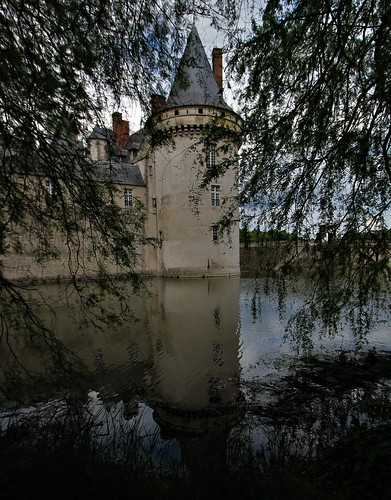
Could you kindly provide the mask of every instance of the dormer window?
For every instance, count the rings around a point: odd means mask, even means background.
[[[203,108],[198,108],[198,114],[203,114]]]
[[[175,110],[174,114],[175,112],[175,116],[178,116],[179,114],[179,110]]]

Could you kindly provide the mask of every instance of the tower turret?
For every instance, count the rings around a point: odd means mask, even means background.
[[[239,233],[237,209],[233,209],[236,192],[236,173],[234,164],[241,127],[241,119],[225,101],[203,47],[196,28],[193,26],[170,93],[165,103],[151,118],[153,133],[161,134],[167,139],[155,145],[147,160],[149,208],[150,212],[148,232],[161,241],[155,257],[157,274],[168,276],[195,276],[239,274]],[[219,222],[229,210],[232,223],[229,235],[223,235],[218,226]]]

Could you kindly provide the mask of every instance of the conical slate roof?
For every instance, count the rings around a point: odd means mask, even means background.
[[[194,24],[188,38],[187,44],[178,69],[175,78],[170,94],[164,107],[165,109],[179,106],[200,105],[207,105],[231,109],[225,102],[222,97],[217,84],[211,67],[202,44],[195,25]]]

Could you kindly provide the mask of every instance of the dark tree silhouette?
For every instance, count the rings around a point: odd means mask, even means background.
[[[41,322],[31,301],[31,284],[16,283],[7,265],[7,258],[10,254],[29,255],[45,266],[66,253],[64,265],[69,269],[69,283],[88,306],[97,306],[103,292],[109,291],[121,299],[123,294],[107,272],[107,264],[114,262],[121,273],[137,287],[139,282],[135,270],[140,245],[152,243],[143,236],[143,211],[140,205],[124,212],[115,202],[117,191],[110,175],[102,176],[102,170],[86,156],[83,143],[93,124],[104,124],[103,116],[109,101],[119,105],[123,97],[137,101],[144,110],[149,110],[151,93],[161,92],[172,75],[194,14],[208,15],[210,9],[204,2],[113,0],[9,0],[0,6],[0,306],[0,333],[8,337],[9,328],[41,332],[50,337],[50,330]],[[92,286],[82,280],[88,276],[91,267],[98,268],[99,274]],[[99,318],[112,322],[114,318],[99,308]],[[122,319],[129,311],[129,305],[123,300],[121,312]]]
[[[265,5],[261,21],[253,21],[251,35],[236,47],[232,63],[243,85],[241,94],[247,126],[247,138],[241,160],[241,204],[257,206],[251,226],[286,229],[294,233],[301,242],[294,251],[285,252],[285,261],[277,266],[279,270],[297,269],[304,263],[299,257],[302,250],[312,257],[308,270],[318,282],[317,292],[310,300],[305,322],[321,316],[327,317],[329,325],[333,324],[342,305],[351,305],[345,314],[355,318],[356,325],[367,320],[359,311],[360,307],[381,290],[388,289],[390,282],[390,260],[389,229],[387,224],[391,203],[390,141],[391,95],[391,10],[389,2],[381,0],[343,0],[287,1],[269,0]],[[331,280],[338,278],[338,286],[329,287]]]

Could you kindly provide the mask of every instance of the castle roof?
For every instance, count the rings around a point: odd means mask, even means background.
[[[188,38],[186,47],[178,68],[170,94],[165,104],[164,109],[180,106],[207,105],[219,107],[227,109],[231,109],[223,99],[199,36],[194,24]]]
[[[108,140],[112,140],[113,132],[112,130],[105,127],[100,127],[96,125],[91,133],[88,138],[91,139],[102,139],[107,141]]]
[[[99,162],[97,165],[104,180],[108,180],[120,184],[129,184],[135,186],[146,186],[145,182],[141,174],[138,166],[133,164],[128,163],[124,163],[113,161],[109,161],[105,162]]]
[[[125,144],[124,149],[129,150],[134,149],[139,150],[141,147],[144,140],[145,135],[145,131],[144,129],[140,129],[129,136]]]

